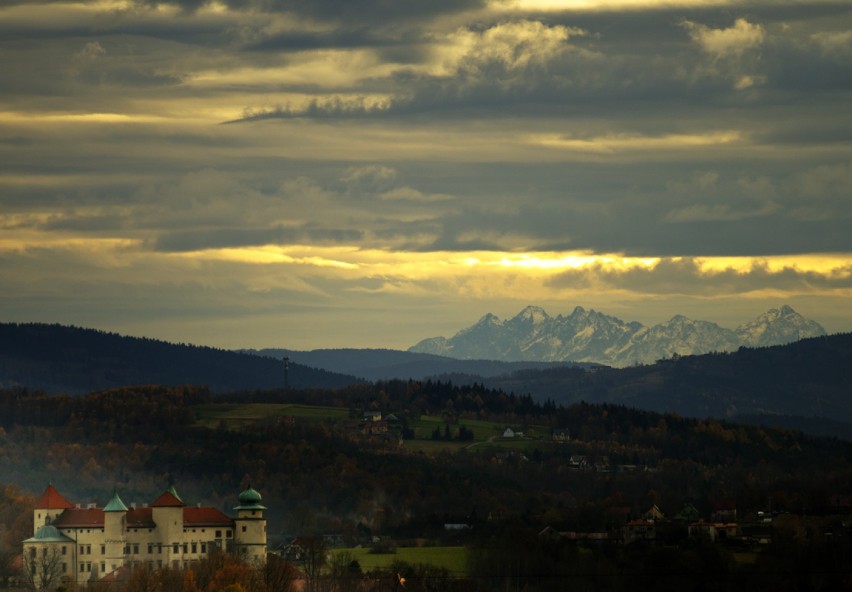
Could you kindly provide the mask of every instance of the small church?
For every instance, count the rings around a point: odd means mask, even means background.
[[[185,567],[217,550],[233,553],[249,562],[260,563],[266,560],[267,541],[266,522],[260,493],[250,487],[239,494],[235,517],[230,517],[216,508],[186,505],[173,486],[166,490],[153,501],[141,507],[127,507],[116,492],[104,506],[72,504],[51,484],[42,492],[33,512],[33,537],[23,541],[23,567],[28,576],[39,589],[47,589],[69,581],[83,584],[99,580],[130,564],[143,563],[153,568],[172,567]]]

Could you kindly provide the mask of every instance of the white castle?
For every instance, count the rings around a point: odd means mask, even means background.
[[[239,494],[235,519],[215,508],[185,505],[172,486],[151,503],[141,507],[127,507],[116,492],[103,508],[90,503],[87,507],[72,504],[49,484],[36,503],[33,513],[34,536],[23,541],[23,558],[25,574],[37,590],[49,590],[68,580],[82,585],[109,576],[115,577],[123,567],[141,563],[153,568],[186,567],[216,550],[233,553],[250,562],[258,563],[266,561],[267,540],[266,522],[260,493],[250,487]]]

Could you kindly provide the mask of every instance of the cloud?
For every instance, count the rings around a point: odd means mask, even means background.
[[[697,296],[728,296],[770,291],[794,293],[810,293],[830,289],[846,290],[852,287],[852,264],[841,265],[827,273],[798,269],[794,266],[771,267],[764,261],[758,259],[737,267],[707,268],[700,258],[663,258],[653,265],[647,266],[636,265],[625,269],[612,268],[599,264],[562,273],[547,282],[550,287],[595,287],[605,290],[627,290],[643,294],[664,295],[683,294]]]
[[[687,30],[692,40],[700,46],[702,50],[717,59],[740,57],[747,51],[760,46],[765,38],[765,29],[759,24],[753,24],[743,18],[738,18],[730,28],[714,29],[702,24],[685,19],[682,23],[682,27]]]
[[[825,53],[833,57],[841,58],[852,53],[852,30],[847,30],[843,31],[824,31],[812,34],[811,38],[820,48]]]

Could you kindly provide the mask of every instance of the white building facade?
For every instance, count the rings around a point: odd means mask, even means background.
[[[73,505],[49,484],[36,504],[33,514],[34,535],[23,542],[24,569],[37,590],[48,590],[65,581],[74,581],[79,584],[96,581],[126,566],[140,562],[154,568],[170,567],[185,567],[217,550],[236,554],[248,562],[258,563],[266,561],[267,535],[261,495],[250,487],[240,494],[235,519],[215,508],[185,505],[172,486],[153,501],[142,507],[126,507],[116,492],[104,507]]]

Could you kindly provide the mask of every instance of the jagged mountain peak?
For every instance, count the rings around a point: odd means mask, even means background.
[[[785,304],[778,309],[774,308],[764,313],[754,320],[737,328],[736,332],[741,341],[748,346],[757,346],[780,345],[806,338],[826,335],[824,328],[816,322],[804,318],[790,306]]]
[[[551,319],[551,318],[548,314],[542,307],[529,305],[519,312],[516,316],[511,319],[513,321],[522,321],[527,323],[538,324],[545,322]]]
[[[825,331],[819,324],[804,318],[787,305],[772,309],[734,330],[723,328],[713,322],[696,320],[677,313],[668,321],[649,328],[636,321],[626,322],[616,317],[578,306],[567,316],[551,317],[542,307],[529,305],[509,320],[504,322],[490,312],[474,325],[458,332],[455,337],[426,339],[411,347],[408,351],[435,354],[464,359],[489,359],[507,361],[562,361],[591,362],[616,366],[651,363],[675,354],[684,355],[734,350],[742,346],[778,345],[804,338],[825,335]]]
[[[475,324],[479,326],[490,325],[500,325],[502,322],[499,317],[490,312],[485,315]]]

